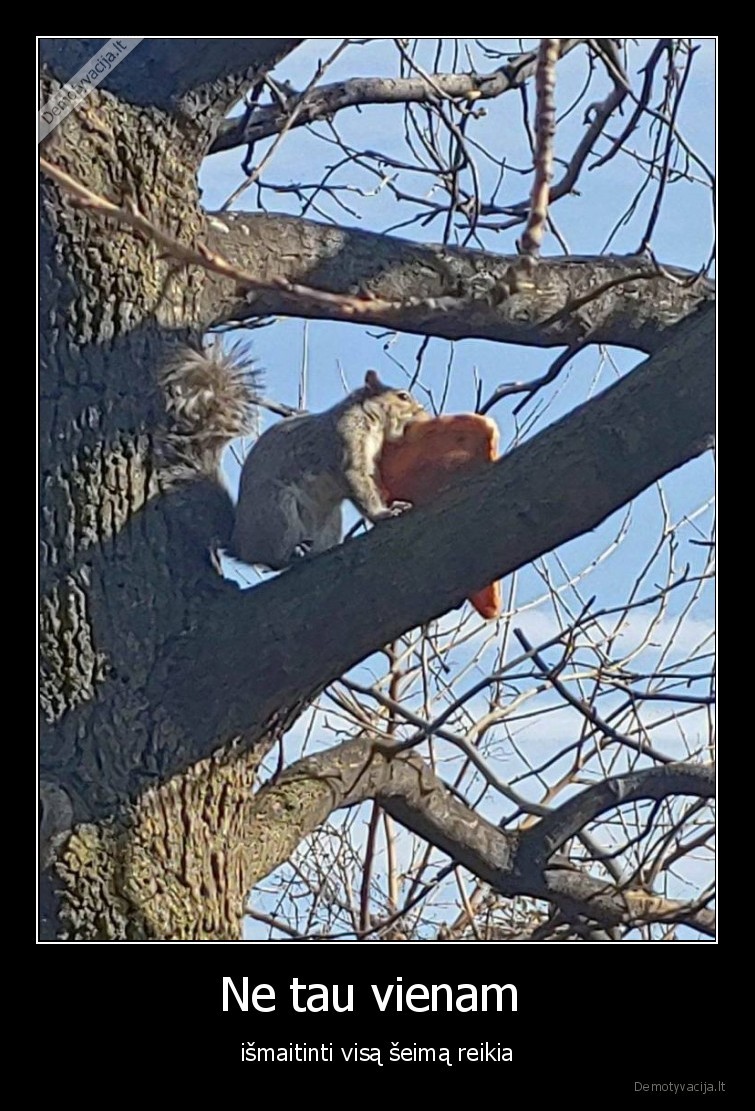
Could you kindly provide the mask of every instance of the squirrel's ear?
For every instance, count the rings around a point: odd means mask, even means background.
[[[367,370],[365,377],[365,385],[371,392],[376,393],[382,391],[383,386],[376,371],[374,370]]]

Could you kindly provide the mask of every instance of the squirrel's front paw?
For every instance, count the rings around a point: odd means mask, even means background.
[[[380,513],[374,520],[379,520],[388,519],[397,517],[413,507],[411,502],[403,501],[394,501],[391,505]]]

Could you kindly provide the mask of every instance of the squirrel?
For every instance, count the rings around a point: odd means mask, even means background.
[[[379,480],[378,459],[385,443],[398,440],[409,423],[429,416],[409,392],[383,384],[374,370],[367,370],[364,384],[328,410],[285,417],[259,436],[244,462],[229,554],[243,562],[281,571],[302,557],[318,554],[340,543],[342,536],[341,503],[349,499],[370,522],[399,515],[411,506],[406,500],[387,503]],[[166,441],[175,459],[205,473],[218,467],[223,446],[232,438],[249,433],[251,412],[259,399],[238,356],[216,344],[202,353],[192,350],[181,352],[161,376],[172,426]]]
[[[260,435],[244,462],[230,553],[243,561],[281,570],[303,556],[317,554],[340,543],[342,534],[341,503],[348,498],[370,522],[398,515],[411,506],[403,500],[387,504],[378,481],[377,461],[385,442],[399,439],[408,423],[425,415],[425,410],[407,391],[382,384],[375,370],[368,370],[363,385],[327,411],[285,418]]]

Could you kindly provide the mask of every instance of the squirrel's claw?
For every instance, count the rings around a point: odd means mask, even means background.
[[[302,540],[296,545],[291,554],[291,560],[293,561],[306,558],[311,555],[314,541],[307,539]]]

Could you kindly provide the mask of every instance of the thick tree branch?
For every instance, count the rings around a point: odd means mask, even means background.
[[[205,324],[239,321],[262,315],[303,315],[326,319],[351,320],[452,339],[474,337],[542,347],[590,343],[612,343],[651,352],[664,342],[669,328],[713,296],[712,283],[695,280],[691,272],[669,268],[661,272],[651,259],[613,256],[542,259],[534,272],[522,274],[521,259],[479,251],[420,244],[359,230],[337,228],[294,217],[229,213],[211,218],[205,245],[259,281],[271,285],[281,280],[337,294],[363,295],[364,305],[357,317],[350,308],[314,303],[306,309],[282,288],[245,294],[221,277],[211,276],[206,287],[203,317]]]
[[[534,860],[545,861],[573,836],[604,812],[632,802],[643,800],[659,800],[672,795],[690,794],[703,798],[713,798],[715,793],[715,765],[696,765],[678,762],[659,767],[645,768],[608,778],[585,789],[542,818],[523,836],[522,851]]]
[[[401,753],[393,756],[385,746],[376,747],[368,738],[362,738],[299,760],[255,796],[245,832],[246,843],[253,848],[254,870],[250,880],[255,884],[290,857],[300,841],[320,826],[333,811],[373,799],[397,820],[507,897],[524,894],[553,901],[568,915],[595,920],[611,926],[641,922],[682,919],[709,933],[713,926],[712,915],[639,890],[622,891],[571,867],[546,868],[546,860],[531,850],[541,826],[557,829],[560,815],[565,814],[564,827],[573,825],[576,801],[584,799],[584,825],[609,806],[596,805],[594,791],[613,784],[613,807],[633,797],[662,797],[674,793],[710,796],[712,777],[709,769],[677,764],[675,780],[663,769],[649,769],[633,774],[636,782],[623,798],[617,784],[628,778],[620,776],[590,788],[545,818],[530,833],[503,832],[457,798],[416,754]],[[642,776],[647,783],[646,794],[640,794]],[[665,774],[662,796],[658,774]]]
[[[470,101],[494,98],[520,86],[535,73],[537,51],[529,51],[511,59],[507,65],[487,74],[432,74],[432,82],[419,78],[355,78],[314,89],[305,95],[290,94],[284,106],[278,103],[257,107],[248,119],[240,116],[223,122],[209,154],[237,147],[275,135],[283,128],[294,110],[297,115],[291,127],[298,127],[332,116],[347,107],[371,104],[424,103],[438,100],[439,96]],[[561,42],[561,57],[585,40],[581,39],[567,39]]]
[[[376,799],[396,818],[494,884],[504,883],[512,868],[516,835],[502,832],[466,806],[450,792],[417,755],[404,753],[391,758],[389,752],[376,750],[370,738],[362,738],[297,761],[272,785],[263,789],[254,797],[246,838],[249,845],[267,844],[268,852],[257,857],[258,871],[251,878],[255,884],[290,856],[302,838],[317,829],[334,810],[359,804],[368,799]]]
[[[171,111],[210,127],[213,132],[229,109],[263,76],[303,40],[297,39],[207,39],[147,39],[104,79],[100,87],[133,104]],[[60,83],[67,81],[84,63],[97,54],[107,39],[48,39],[41,42],[40,52],[44,69]]]
[[[491,338],[528,343],[568,343],[571,349],[602,341],[654,349],[664,331],[712,294],[712,287],[687,275],[687,282],[645,258],[558,259],[534,273],[531,260],[509,259],[435,246],[422,247],[368,233],[351,232],[348,252],[338,269],[339,290],[322,289],[333,281],[327,267],[336,242],[341,245],[346,232],[294,218],[214,217],[207,231],[215,246],[183,244],[141,213],[132,202],[118,204],[90,190],[57,165],[43,158],[41,168],[76,206],[132,229],[177,262],[207,271],[216,281],[209,284],[205,301],[208,324],[270,313],[372,323],[399,329],[457,336],[455,321],[461,325],[464,335],[481,335],[492,326]],[[319,256],[326,259],[324,272],[315,271],[317,287],[310,283],[313,239]],[[369,274],[349,274],[347,269],[365,264],[359,252],[370,245]],[[232,229],[243,236],[224,240],[217,236]],[[273,255],[263,249],[272,235],[276,235]],[[385,272],[375,274],[375,264],[382,253]],[[428,285],[428,273],[434,264],[437,280]]]
[[[240,252],[229,239],[213,250],[203,242],[191,247],[162,230],[131,203],[117,204],[90,190],[56,164],[42,158],[39,165],[76,206],[132,229],[159,248],[162,254],[189,267],[206,270],[234,292],[234,302],[243,292],[244,306],[230,310],[233,319],[268,311],[297,316],[381,323],[385,326],[440,334],[439,321],[462,320],[465,330],[475,318],[493,317],[495,327],[512,323],[513,337],[497,334],[496,339],[514,338],[520,342],[558,342],[559,336],[580,336],[566,354],[601,339],[619,342],[627,338],[635,347],[639,310],[635,305],[631,314],[635,335],[626,338],[627,302],[639,291],[655,328],[668,328],[713,292],[707,283],[687,282],[645,259],[555,260],[546,273],[537,267],[538,278],[533,280],[532,260],[486,258],[486,272],[463,273],[463,267],[479,268],[481,252],[450,252],[446,247],[417,248],[400,240],[388,241],[394,249],[411,248],[413,270],[420,250],[423,262],[434,260],[442,282],[446,279],[443,270],[453,266],[457,272],[455,292],[417,298],[416,291],[390,301],[384,294],[402,292],[401,260],[392,259],[393,273],[379,276],[369,289],[359,282],[356,292],[332,292],[291,280],[290,273],[263,264],[269,257],[261,243],[246,235]],[[293,234],[323,228],[319,224],[282,220],[283,230]],[[219,323],[214,294],[223,292],[217,283],[209,288],[208,308],[212,307],[212,322]],[[209,229],[215,233],[230,226],[214,218]],[[661,333],[646,339],[645,348],[652,349]],[[522,387],[496,390],[495,399]],[[254,250],[247,270],[243,263],[253,243]],[[530,389],[553,378],[552,369]],[[384,237],[368,236],[385,250]],[[306,259],[302,241],[298,269]],[[292,253],[286,254],[286,270],[290,270]],[[655,297],[642,297],[643,292],[655,293]],[[250,230],[237,222],[235,229]],[[538,340],[530,339],[533,328]]]
[[[615,886],[595,880],[592,876],[571,869],[550,868],[544,873],[545,889],[540,892],[526,892],[556,903],[568,918],[595,920],[608,927],[664,921],[683,923],[712,937],[715,932],[715,914],[707,908],[675,901],[636,889],[618,891]]]

